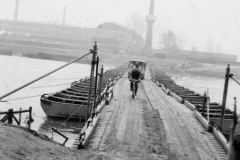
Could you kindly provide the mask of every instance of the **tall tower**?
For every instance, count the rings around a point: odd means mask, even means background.
[[[19,0],[16,0],[15,9],[14,17],[14,21],[17,21],[18,19],[18,12]]]
[[[62,26],[65,26],[65,22],[66,14],[66,5],[64,8],[62,23]]]
[[[145,42],[145,46],[144,48],[145,52],[149,53],[149,54],[151,53],[152,41],[152,34],[153,24],[156,20],[156,16],[152,15],[154,14],[154,0],[151,0],[150,4],[149,13],[149,14],[145,16],[145,20],[147,23],[147,29]]]

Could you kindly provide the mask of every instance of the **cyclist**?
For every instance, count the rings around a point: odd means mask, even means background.
[[[139,69],[139,65],[136,65],[133,69],[130,74],[130,80],[131,82],[130,85],[131,92],[133,89],[133,81],[131,81],[133,79],[134,80],[138,80],[138,82],[135,82],[135,87],[136,91],[135,89],[135,95],[137,95],[138,85],[138,84],[140,81],[141,77],[141,73]]]

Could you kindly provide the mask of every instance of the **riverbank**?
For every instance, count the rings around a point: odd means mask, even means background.
[[[166,72],[168,72],[171,74],[175,74],[179,75],[181,74],[195,76],[203,76],[215,78],[225,78],[226,71],[227,65],[226,66],[220,65],[201,64],[200,64],[196,64],[195,66],[191,67],[187,67],[185,71],[182,67],[176,67],[176,65],[173,66],[175,67],[168,67],[170,68],[166,69]],[[240,67],[234,66],[230,66],[230,73],[234,75],[235,78],[240,79]]]
[[[196,68],[190,69],[187,71],[189,74],[196,75],[201,75],[208,76],[212,77],[223,78],[225,77],[227,65],[226,66],[212,65],[206,65],[205,63],[204,68]],[[230,66],[230,73],[234,75],[235,78],[240,79],[240,67]]]
[[[58,143],[53,141],[45,135],[23,127],[13,126],[15,125],[10,125],[0,122],[0,159],[9,160],[33,160],[31,159],[44,160],[54,159],[65,160],[81,160],[94,159],[100,157],[95,152],[83,150],[73,151],[63,146]]]

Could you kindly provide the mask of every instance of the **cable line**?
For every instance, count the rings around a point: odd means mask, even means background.
[[[74,114],[75,113],[85,104],[88,102],[85,102],[79,106],[66,120],[60,124],[58,128],[59,128],[71,118]]]
[[[90,52],[86,54],[75,59],[71,61],[66,64],[63,65],[52,71],[48,72],[48,73],[33,80],[13,90],[0,97],[0,100],[18,91],[18,90],[22,90],[20,89],[24,88],[29,85],[49,75],[67,66],[72,63],[73,63],[82,58],[83,58],[88,55],[92,53]]]

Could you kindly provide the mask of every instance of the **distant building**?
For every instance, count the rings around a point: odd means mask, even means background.
[[[225,54],[221,53],[199,52],[201,51],[180,50],[159,49],[152,49],[153,54],[152,56],[160,58],[173,59],[187,61],[193,61],[203,63],[211,63],[216,64],[221,63],[236,62],[237,60],[237,55]]]
[[[18,52],[27,53],[31,53],[36,54],[40,52],[55,54],[65,55],[66,54],[75,56],[80,53],[87,53],[92,46],[94,42],[98,42],[99,53],[114,53],[139,52],[143,47],[144,43],[144,39],[139,35],[132,35],[133,32],[126,27],[117,23],[113,22],[109,22],[103,23],[99,25],[95,28],[85,28],[69,26],[64,25],[64,26],[52,24],[32,23],[28,22],[0,21],[0,48],[7,50],[18,50]]]
[[[126,27],[117,23],[113,22],[108,22],[98,25],[95,31],[95,37],[93,37],[93,40],[95,40],[99,43],[106,48],[111,47],[117,52],[121,51],[128,52],[138,52],[143,48],[144,44],[144,40],[141,35],[137,35],[132,31]]]

